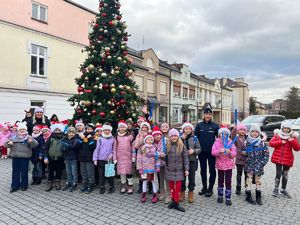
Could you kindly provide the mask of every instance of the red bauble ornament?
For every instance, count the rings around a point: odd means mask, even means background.
[[[125,95],[126,93],[127,92],[123,91],[122,90],[121,95]]]
[[[109,88],[109,84],[106,83],[102,85],[102,89],[108,89]]]
[[[77,89],[77,90],[79,93],[84,91],[84,88],[81,86],[80,85]]]
[[[100,39],[100,41],[104,39],[103,36],[100,35],[98,38],[99,41]]]
[[[105,112],[100,112],[99,114],[103,119],[106,115]]]
[[[121,118],[121,114],[118,114],[118,117]]]
[[[95,23],[94,28],[96,28],[100,25],[98,24],[96,24]]]
[[[129,77],[130,75],[127,71],[125,74],[126,77]]]
[[[102,16],[105,17],[108,15],[106,13],[102,13]]]
[[[126,102],[126,100],[125,99],[121,99],[120,102],[120,104],[125,104]]]
[[[84,90],[85,93],[91,93],[93,91],[91,90]]]
[[[99,6],[101,9],[104,5],[104,3],[102,2],[101,3],[100,1]]]
[[[125,51],[123,53],[124,56],[128,55],[128,53],[129,52]]]
[[[83,112],[84,111],[80,108],[79,108],[76,110],[78,114],[82,114]]]
[[[84,68],[82,70],[83,75],[84,74],[88,71]]]
[[[129,115],[130,113],[130,111],[126,111],[126,114]]]
[[[110,20],[109,25],[113,26],[114,24],[112,20],[111,22]]]
[[[127,42],[128,41],[128,37],[126,36],[122,39]]]
[[[116,105],[117,107],[121,105],[121,103],[120,102],[116,102]]]
[[[111,52],[107,51],[104,53],[108,56],[111,54],[109,53]]]
[[[116,18],[117,20],[121,20],[122,18],[119,14]]]
[[[119,9],[121,8],[121,4],[116,4],[116,8]]]
[[[94,115],[96,115],[97,112],[96,109],[94,109],[90,112]]]

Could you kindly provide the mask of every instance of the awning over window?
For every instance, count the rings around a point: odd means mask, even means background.
[[[156,96],[149,96],[148,98],[148,102],[151,104],[159,104],[159,102]]]
[[[183,106],[182,104],[182,112],[188,112],[189,108],[189,105],[188,104],[184,104]]]

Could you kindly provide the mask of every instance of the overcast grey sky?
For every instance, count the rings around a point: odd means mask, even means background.
[[[212,78],[226,76],[233,79],[237,77],[245,77],[246,82],[250,84],[251,95],[255,96],[264,103],[269,103],[274,99],[283,97],[290,86],[295,85],[300,87],[300,0],[253,0],[249,1],[239,0],[121,0],[123,17],[128,25],[128,32],[132,35],[129,40],[129,46],[136,49],[153,48],[160,58],[171,62],[182,62],[190,66],[190,70],[197,74],[204,74]],[[98,0],[73,0],[76,2],[96,11],[98,10]]]

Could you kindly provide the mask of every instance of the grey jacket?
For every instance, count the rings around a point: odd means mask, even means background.
[[[185,171],[189,171],[189,161],[187,151],[184,145],[183,148],[182,154],[178,155],[177,156],[176,149],[176,145],[172,144],[171,145],[170,149],[168,152],[166,158],[166,180],[175,181],[180,181],[184,180],[184,173]]]
[[[194,150],[194,154],[190,155],[188,155],[189,159],[189,161],[195,161],[197,160],[197,156],[201,153],[201,149],[200,144],[197,137],[195,136],[190,136],[190,137],[186,139],[182,139],[183,142],[186,148],[187,148],[187,141],[188,143],[189,148]],[[189,150],[188,148],[187,150]]]
[[[32,137],[28,135],[25,139],[25,141],[23,138],[19,138],[17,135],[12,137],[6,142],[5,142],[4,146],[8,148],[11,148],[11,156],[14,158],[31,158],[32,154],[32,148],[37,147],[39,143]],[[27,141],[30,137],[32,140],[31,144]],[[9,145],[8,142],[11,141],[13,142],[13,145]]]

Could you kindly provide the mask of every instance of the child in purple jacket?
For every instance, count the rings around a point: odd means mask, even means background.
[[[109,160],[113,160],[113,147],[115,140],[115,139],[112,135],[112,126],[105,124],[102,129],[103,131],[102,135],[103,136],[98,139],[96,149],[94,150],[93,157],[94,165],[98,167],[99,178],[100,194],[104,194],[105,192],[105,179],[106,181],[105,172],[105,164],[107,164]],[[114,184],[114,178],[112,177],[108,177],[107,179],[110,187],[108,193],[110,194],[114,192],[115,191]]]
[[[218,134],[219,136],[215,141],[212,148],[212,155],[216,157],[216,164],[215,166],[218,171],[218,203],[223,203],[224,187],[224,181],[226,188],[225,193],[226,201],[226,205],[231,205],[231,189],[232,171],[235,166],[234,159],[236,155],[236,148],[235,146],[229,138],[230,132],[228,128],[224,127],[223,127],[219,129]]]

